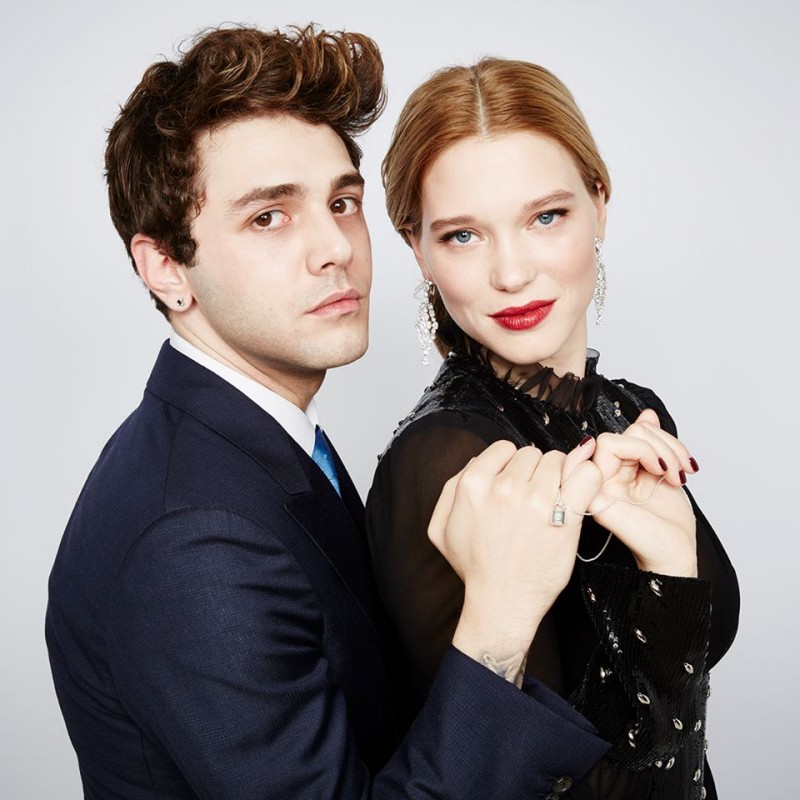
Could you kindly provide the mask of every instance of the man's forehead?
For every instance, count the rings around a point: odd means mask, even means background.
[[[197,140],[197,153],[200,160],[198,174],[206,190],[238,199],[245,193],[261,187],[294,185],[309,191],[325,190],[349,174],[352,183],[361,180],[340,137],[328,125],[315,125],[287,115],[270,115],[226,123],[202,134]]]

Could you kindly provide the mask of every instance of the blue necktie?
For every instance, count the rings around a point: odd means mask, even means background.
[[[315,438],[315,443],[312,458],[329,480],[338,494],[341,496],[341,491],[336,471],[331,452],[320,427],[316,425]]]

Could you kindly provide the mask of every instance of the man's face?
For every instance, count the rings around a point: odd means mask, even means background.
[[[198,247],[194,266],[184,271],[194,297],[193,317],[185,320],[208,348],[243,359],[253,369],[282,385],[323,373],[328,368],[348,363],[363,355],[367,346],[371,258],[369,236],[362,212],[363,182],[339,137],[326,125],[313,125],[287,115],[237,121],[202,136],[198,143],[204,199],[201,210],[191,226]]]

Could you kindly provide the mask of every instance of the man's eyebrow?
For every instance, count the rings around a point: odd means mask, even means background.
[[[524,209],[527,214],[536,209],[550,206],[555,203],[562,203],[574,200],[575,196],[572,192],[565,190],[558,190],[535,199],[525,204]],[[429,229],[434,233],[438,232],[444,229],[459,227],[467,227],[475,223],[475,217],[467,215],[461,215],[452,217],[437,219],[430,224]]]
[[[296,183],[287,183],[270,186],[263,186],[255,187],[245,194],[229,203],[228,207],[231,212],[236,212],[258,203],[267,203],[292,197],[301,197],[308,193],[304,187]],[[357,187],[363,187],[365,182],[360,173],[354,171],[341,175],[332,181],[331,192],[337,192],[344,188]]]
[[[364,179],[360,173],[354,171],[342,175],[335,179],[331,185],[331,191],[336,192],[348,187],[363,187],[365,183]]]
[[[233,212],[240,210],[256,203],[267,202],[304,195],[305,191],[299,184],[291,183],[268,186],[263,186],[255,187],[237,199],[229,202],[229,210]]]

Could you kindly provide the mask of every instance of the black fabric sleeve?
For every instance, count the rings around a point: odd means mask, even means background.
[[[696,519],[698,577],[710,584],[710,598],[713,610],[709,638],[709,651],[707,665],[709,669],[719,662],[730,647],[737,632],[740,607],[740,592],[735,570],[721,542],[707,519],[689,491],[687,491]],[[653,409],[658,415],[662,428],[674,436],[678,436],[676,424],[660,398],[651,390],[626,381],[621,381],[625,388],[637,395],[646,407]]]
[[[666,763],[684,749],[699,750],[699,763],[701,767],[708,679],[706,659],[710,617],[710,584],[696,579],[673,577],[610,565],[585,564],[581,568],[581,585],[587,609],[597,632],[600,644],[590,660],[584,680],[570,700],[615,746],[609,755],[612,761],[628,769],[643,769],[657,762]]]
[[[470,417],[468,427],[461,413],[442,412],[417,422],[400,435],[380,460],[367,501],[367,533],[376,580],[388,611],[397,627],[406,660],[410,668],[417,706],[425,696],[443,655],[450,643],[461,612],[464,594],[464,585],[445,559],[428,539],[427,527],[444,484],[493,441],[500,438],[498,429],[480,418]]]

